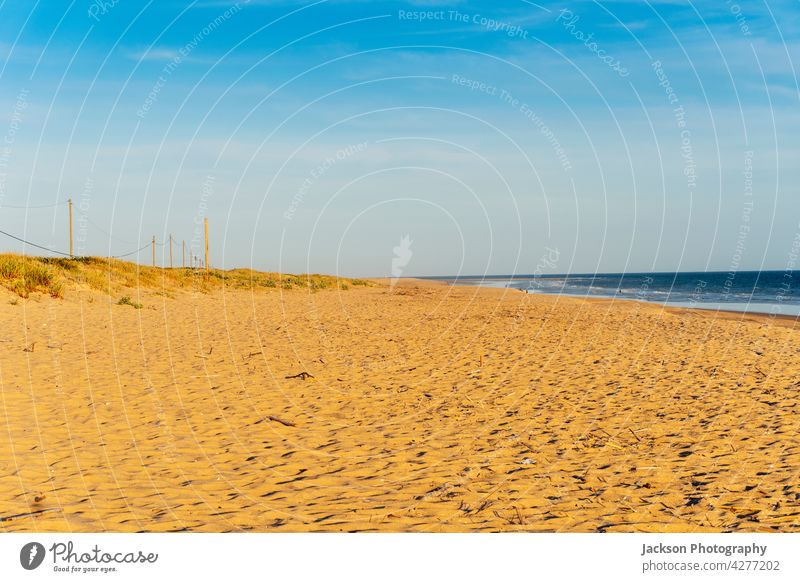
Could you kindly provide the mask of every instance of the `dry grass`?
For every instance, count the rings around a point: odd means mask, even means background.
[[[136,309],[140,309],[144,306],[140,303],[135,302],[128,296],[124,296],[116,303],[119,305],[128,305]]]
[[[15,255],[0,255],[0,283],[7,288],[23,298],[27,298],[32,292],[46,293],[54,297],[61,297],[63,293],[63,283],[55,272],[47,265],[36,259]]]
[[[329,289],[345,290],[352,286],[371,286],[371,282],[355,279],[344,279],[333,276],[315,274],[299,275],[260,272],[248,269],[219,270],[211,269],[208,274],[199,269],[150,267],[124,261],[96,257],[56,258],[31,257],[13,254],[0,254],[0,285],[25,298],[35,292],[62,298],[65,289],[75,289],[86,288],[112,294],[122,289],[146,289],[168,296],[170,291],[178,289],[190,289],[204,293],[223,288],[248,289],[303,289],[314,291]]]

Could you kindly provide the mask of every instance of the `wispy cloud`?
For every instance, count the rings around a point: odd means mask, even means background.
[[[181,56],[179,50],[163,47],[159,47],[135,52],[129,53],[129,58],[139,61],[169,61]]]
[[[131,50],[126,53],[126,57],[130,60],[147,62],[166,63],[174,61],[179,61],[183,63],[204,64],[208,65],[218,63],[221,55],[216,54],[204,57],[197,54],[197,50],[190,54],[187,52],[181,53],[180,50],[167,47],[155,47],[144,50]],[[248,61],[253,60],[248,57]]]

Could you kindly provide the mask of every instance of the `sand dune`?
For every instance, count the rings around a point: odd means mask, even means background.
[[[206,294],[177,289],[168,297],[145,291],[138,310],[94,291],[67,291],[64,299],[32,298],[10,305],[13,295],[0,290],[0,531],[659,531],[800,531],[800,380],[796,367],[800,337],[790,323],[747,316],[721,317],[630,302],[608,302],[532,296],[518,292],[405,282],[402,286],[308,292],[300,290],[216,290]]]

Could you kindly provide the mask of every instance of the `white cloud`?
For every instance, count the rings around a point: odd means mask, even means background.
[[[179,50],[163,47],[155,47],[143,51],[135,52],[130,54],[130,58],[139,61],[169,61],[181,56]]]

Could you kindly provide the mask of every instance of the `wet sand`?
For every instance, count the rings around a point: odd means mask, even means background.
[[[446,286],[406,280],[400,286],[319,291],[170,291],[169,296],[143,291],[139,310],[96,292],[71,290],[62,301],[43,297],[17,301],[3,289],[0,298],[0,531],[449,531],[684,532],[800,530],[800,374],[797,367],[800,338],[793,321],[663,308],[643,303],[535,296],[508,290]]]

